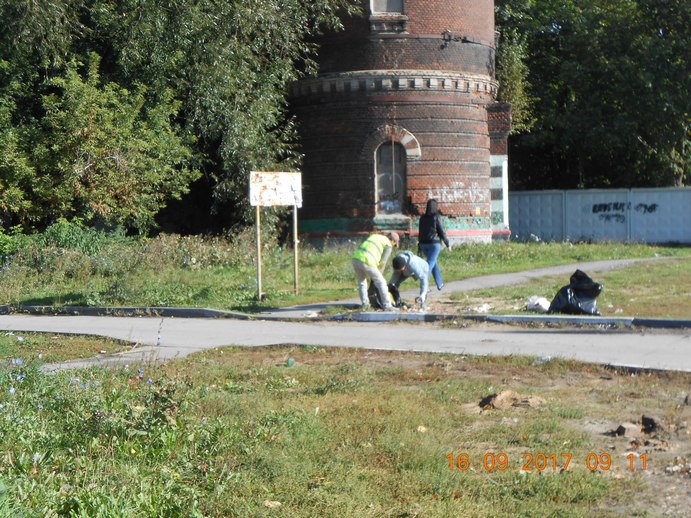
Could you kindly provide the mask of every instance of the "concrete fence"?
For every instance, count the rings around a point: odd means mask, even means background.
[[[548,191],[522,191],[509,193],[509,221],[512,239],[519,240],[539,239],[545,241],[581,240],[656,243],[676,243],[691,244],[691,188],[646,188],[642,189],[607,189]]]

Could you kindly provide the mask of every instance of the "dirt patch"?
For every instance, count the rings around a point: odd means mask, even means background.
[[[545,403],[545,399],[537,396],[526,396],[520,395],[513,391],[509,390],[505,390],[497,394],[492,394],[483,398],[479,403],[480,408],[485,410],[494,409],[503,409],[503,410],[520,407],[523,408],[535,408]]]
[[[597,471],[594,475],[634,481],[636,489],[626,504],[607,502],[601,510],[605,515],[620,514],[638,515],[642,508],[651,515],[686,516],[691,497],[691,374],[678,372],[647,372],[617,369],[565,360],[552,360],[536,365],[533,358],[511,357],[482,357],[389,351],[304,347],[293,345],[267,348],[235,349],[222,355],[215,351],[205,352],[216,360],[231,362],[235,370],[260,365],[284,368],[288,371],[303,368],[338,368],[344,371],[364,368],[379,383],[387,383],[412,396],[450,384],[465,382],[476,388],[466,393],[448,393],[449,413],[460,412],[473,422],[467,426],[473,435],[490,425],[515,428],[524,426],[533,416],[548,414],[561,425],[583,437],[586,449],[574,455],[574,463],[578,460],[582,469],[591,451],[594,455],[590,460],[609,458],[611,469]],[[491,442],[484,439],[481,444],[485,451],[497,451]],[[517,445],[512,455],[519,458],[525,452]],[[576,451],[572,445],[563,442],[562,451]],[[293,366],[287,367],[287,358],[294,358]],[[543,453],[562,453],[545,449]],[[615,433],[621,426],[624,433]]]
[[[489,296],[485,294],[481,297],[472,295],[472,293],[458,293],[451,299],[452,293],[441,292],[436,294],[428,299],[427,303],[428,311],[448,314],[455,313],[476,314],[480,315],[485,314],[493,314],[499,312],[525,313],[528,314],[525,310],[525,304],[518,304],[503,297],[495,296]]]

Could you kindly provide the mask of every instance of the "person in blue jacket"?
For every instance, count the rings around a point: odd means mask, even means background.
[[[429,199],[427,203],[425,214],[420,217],[419,224],[418,241],[420,249],[427,259],[430,270],[434,277],[438,291],[443,288],[443,283],[441,273],[437,259],[441,250],[442,240],[448,249],[452,249],[438,211],[436,199]]]
[[[397,290],[403,281],[410,277],[420,282],[420,291],[419,296],[415,299],[417,303],[424,305],[427,296],[429,279],[429,267],[427,261],[409,251],[403,251],[396,255],[392,262],[393,272],[389,281],[389,285],[393,285]]]

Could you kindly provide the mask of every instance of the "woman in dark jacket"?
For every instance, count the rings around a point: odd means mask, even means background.
[[[447,248],[451,251],[451,247],[437,209],[437,201],[434,199],[429,199],[427,203],[425,214],[420,217],[418,239],[420,249],[424,254],[429,265],[430,272],[433,274],[438,290],[442,290],[443,284],[440,269],[437,261],[438,256],[441,250],[441,242],[443,241]]]

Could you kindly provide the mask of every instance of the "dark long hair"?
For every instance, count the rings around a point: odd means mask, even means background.
[[[434,198],[428,200],[426,207],[425,215],[428,216],[435,216],[438,212],[437,203],[436,199],[432,199]]]

